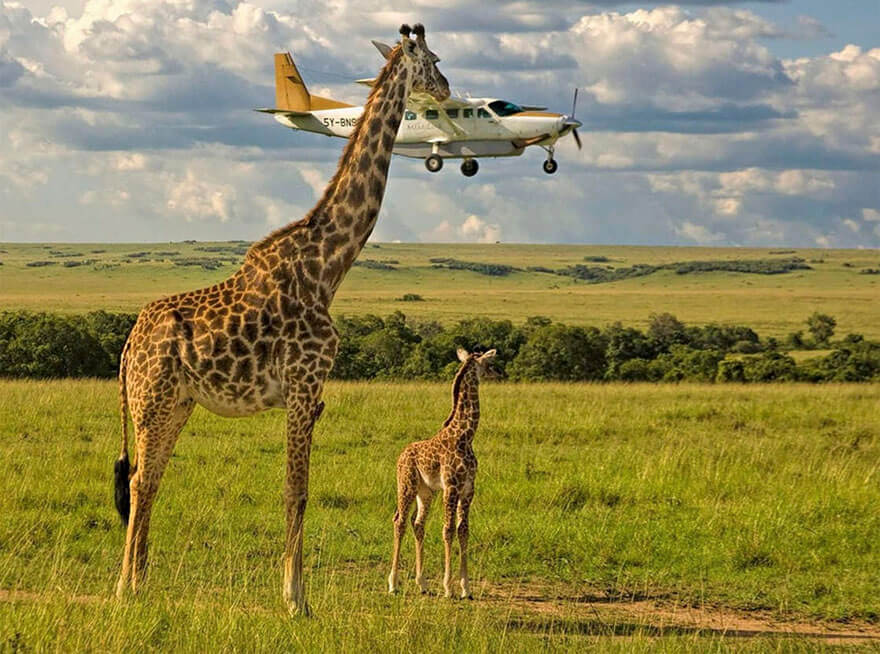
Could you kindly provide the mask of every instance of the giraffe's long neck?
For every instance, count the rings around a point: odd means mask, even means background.
[[[396,49],[378,77],[355,129],[343,153],[338,170],[314,211],[314,228],[320,250],[319,261],[322,271],[319,283],[330,300],[371,234],[376,223],[384,194],[393,147],[412,85],[412,75],[400,50]]]
[[[413,76],[410,64],[397,46],[393,49],[385,66],[378,76],[359,120],[343,152],[337,171],[318,202],[305,218],[278,229],[252,247],[242,271],[245,276],[250,273],[257,277],[268,271],[273,271],[273,283],[284,284],[287,273],[293,276],[291,281],[299,296],[313,298],[326,307],[330,304],[340,283],[352,265],[375,226],[384,193],[394,143],[411,89]],[[285,260],[292,264],[286,274],[282,264]]]
[[[447,423],[453,427],[452,431],[460,438],[472,439],[479,423],[480,414],[479,391],[479,378],[474,364],[470,364],[457,382],[458,386],[457,393],[454,399],[453,411]]]

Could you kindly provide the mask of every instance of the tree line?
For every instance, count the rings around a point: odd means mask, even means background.
[[[339,351],[331,377],[338,379],[449,379],[457,366],[456,348],[498,350],[494,367],[499,377],[516,381],[542,381],[761,382],[784,381],[829,382],[880,381],[880,342],[870,341],[855,333],[835,340],[836,323],[833,317],[816,312],[806,320],[806,330],[795,332],[783,339],[761,338],[751,327],[722,325],[688,326],[669,313],[651,315],[646,331],[616,323],[603,328],[566,325],[543,317],[533,317],[518,326],[507,320],[466,319],[448,327],[434,321],[410,319],[398,310],[385,318],[373,315],[339,318],[336,323],[340,336]],[[98,311],[80,315],[27,312],[0,312],[0,376],[16,378],[115,377],[118,368],[120,352],[137,314]],[[798,362],[789,354],[791,350],[820,349],[829,351]]]

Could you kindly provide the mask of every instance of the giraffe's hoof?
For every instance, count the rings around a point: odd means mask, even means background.
[[[460,597],[461,599],[466,600],[473,600],[474,598],[472,593],[468,592],[463,592]]]
[[[314,616],[307,602],[304,601],[300,606],[294,602],[288,602],[288,612],[293,617],[302,617],[309,618]]]

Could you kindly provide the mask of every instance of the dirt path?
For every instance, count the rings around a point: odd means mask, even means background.
[[[507,628],[545,633],[553,630],[597,636],[628,636],[636,634],[655,636],[675,635],[720,636],[731,638],[776,637],[796,637],[820,640],[830,644],[853,643],[874,643],[880,647],[880,625],[852,622],[848,624],[783,620],[763,611],[737,611],[715,607],[685,607],[663,598],[624,600],[617,599],[600,592],[575,595],[563,586],[554,586],[538,582],[518,583],[492,583],[482,582],[474,587],[475,602],[482,603],[507,613]],[[0,589],[0,602],[42,602],[46,595],[28,591],[12,591]],[[114,600],[111,596],[74,595],[64,598],[70,602],[85,604],[99,604]]]
[[[850,622],[845,624],[780,619],[765,611],[737,611],[716,607],[692,607],[677,605],[674,601],[657,598],[621,600],[600,592],[573,595],[564,588],[533,582],[528,583],[482,584],[474,589],[477,601],[510,606],[509,626],[516,629],[546,631],[555,624],[560,630],[588,635],[627,636],[636,633],[659,636],[688,634],[737,638],[762,637],[800,637],[821,640],[828,643],[869,642],[880,644],[880,625]]]

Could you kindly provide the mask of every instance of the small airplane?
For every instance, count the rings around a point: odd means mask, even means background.
[[[576,128],[583,124],[574,118],[578,93],[575,89],[571,115],[547,112],[545,107],[521,105],[495,98],[451,97],[440,104],[427,94],[412,93],[396,138],[393,153],[407,157],[424,159],[427,170],[433,173],[441,171],[445,159],[461,158],[461,173],[469,178],[479,170],[477,159],[484,157],[521,156],[527,146],[540,146],[547,154],[542,169],[549,174],[556,173],[558,165],[554,157],[555,145],[559,138],[571,132],[580,150],[581,141]],[[255,109],[260,112],[272,114],[279,123],[289,128],[345,138],[350,137],[364,106],[356,106],[310,93],[289,53],[275,53],[274,57],[276,92],[276,107]],[[386,59],[392,47],[373,40],[373,43]],[[359,79],[357,83],[372,87],[375,79]]]

